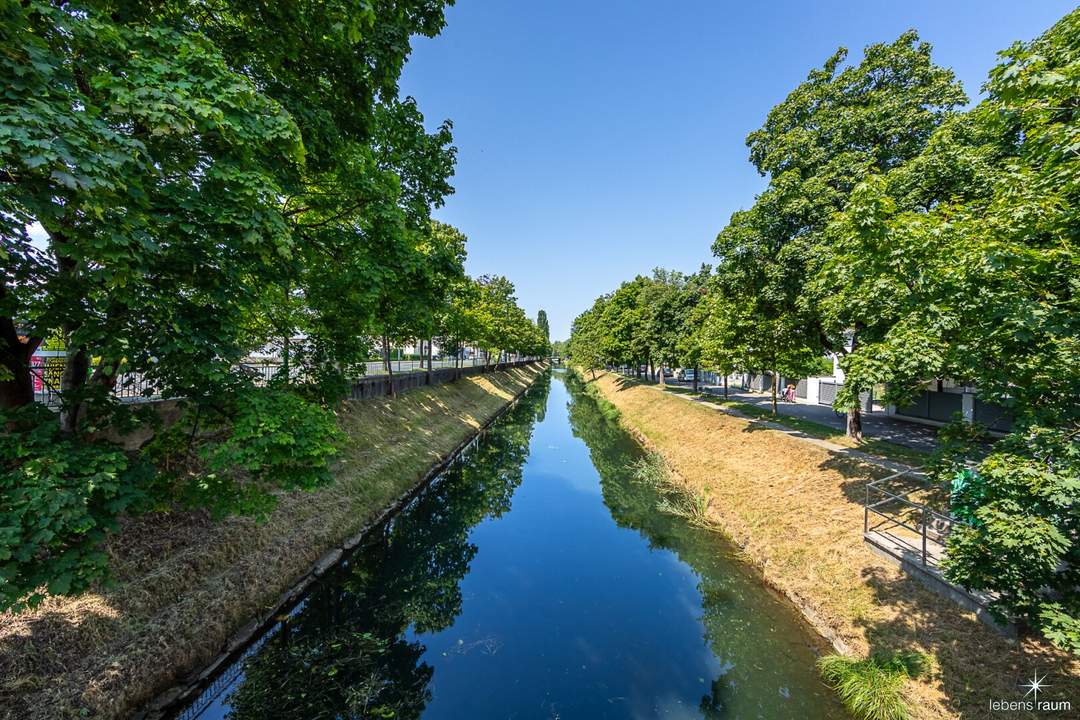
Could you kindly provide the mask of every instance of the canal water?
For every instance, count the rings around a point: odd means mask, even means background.
[[[334,718],[643,718],[845,718],[834,694],[821,684],[814,667],[818,645],[790,608],[765,589],[722,537],[657,510],[658,490],[635,479],[632,465],[644,452],[570,376],[559,371],[540,380],[451,467],[332,573],[176,716],[207,719]]]

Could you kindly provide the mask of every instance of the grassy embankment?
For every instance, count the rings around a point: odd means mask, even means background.
[[[867,438],[860,442],[848,437],[843,431],[828,425],[801,418],[780,414],[774,415],[768,410],[750,403],[724,399],[723,397],[709,393],[695,393],[690,389],[678,386],[664,386],[664,390],[671,393],[692,396],[700,400],[751,418],[774,423],[799,432],[809,437],[825,441],[887,459],[913,466],[921,466],[928,460],[929,454],[919,449],[884,440],[873,438]]]
[[[760,568],[767,582],[792,599],[815,627],[841,651],[859,657],[898,651],[919,651],[932,657],[931,671],[921,679],[905,681],[904,692],[915,718],[987,717],[991,699],[1019,700],[1018,683],[1031,677],[1034,669],[1047,676],[1052,699],[1080,700],[1080,661],[1038,639],[1026,638],[1018,642],[1003,638],[949,601],[933,593],[869,551],[862,541],[864,483],[884,470],[766,427],[758,421],[733,416],[608,373],[595,380],[596,389],[619,411],[622,423],[667,461],[677,482],[701,502],[708,519],[742,546],[747,559]]]
[[[335,470],[336,483],[315,492],[288,493],[265,524],[237,518],[215,523],[201,512],[146,516],[126,524],[109,545],[117,587],[73,599],[51,598],[33,612],[17,616],[0,615],[0,718],[26,720],[84,717],[125,718],[161,691],[211,660],[239,627],[265,612],[326,552],[358,531],[420,480],[428,471],[532,382],[539,370],[515,369],[408,392],[396,398],[347,403],[338,418],[349,439]]]

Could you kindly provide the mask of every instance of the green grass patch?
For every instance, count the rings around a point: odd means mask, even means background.
[[[835,689],[842,701],[857,720],[906,720],[909,716],[909,708],[903,697],[902,690],[906,679],[919,677],[929,669],[931,661],[925,654],[917,652],[899,652],[891,654],[879,654],[863,659],[839,655],[829,655],[819,659],[818,668],[825,682]]]

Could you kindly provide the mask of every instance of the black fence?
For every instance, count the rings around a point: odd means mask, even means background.
[[[962,393],[928,390],[923,390],[909,404],[896,407],[896,415],[906,417],[943,423],[947,423],[963,412],[963,397]],[[1008,409],[1001,405],[980,400],[976,395],[973,399],[973,420],[992,431],[1008,433],[1013,425],[1013,420]]]
[[[358,400],[396,394],[428,385],[439,385],[463,378],[497,370],[527,366],[541,361],[535,359],[525,359],[489,366],[479,365],[473,366],[437,368],[432,371],[410,372],[398,375],[362,377],[353,382],[350,395],[351,399]]]
[[[52,407],[59,407],[61,397],[61,380],[63,373],[62,357],[61,362],[32,366],[30,370],[36,402]],[[128,402],[162,398],[152,381],[140,373],[119,373],[111,392],[113,396]]]
[[[818,385],[819,389],[818,400],[818,404],[831,406],[834,404],[838,391],[843,387],[843,383],[827,381],[821,380]]]

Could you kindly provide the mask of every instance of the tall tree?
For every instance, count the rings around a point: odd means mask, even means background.
[[[537,314],[536,325],[546,340],[550,340],[550,328],[546,310],[540,309]]]
[[[166,27],[131,27],[88,8],[31,2],[5,5],[0,31],[8,51],[0,61],[6,93],[0,115],[0,127],[8,140],[0,147],[5,176],[0,198],[5,260],[0,319],[6,346],[0,357],[10,378],[0,389],[3,406],[26,404],[27,350],[40,338],[62,330],[67,343],[63,424],[69,432],[76,428],[91,371],[94,384],[110,387],[123,363],[142,369],[161,386],[189,389],[235,359],[240,311],[254,291],[253,280],[292,252],[293,242],[276,200],[282,193],[279,169],[299,166],[304,154],[296,125],[282,107],[229,68],[218,50],[199,35]],[[26,227],[39,222],[49,236],[42,251],[31,242]]]
[[[603,296],[596,300],[592,308],[578,316],[573,322],[568,352],[575,364],[589,370],[595,380],[595,370],[603,367],[607,358],[604,349],[607,344],[607,329],[604,324],[605,308],[608,298]]]
[[[379,288],[394,282],[400,258],[390,238],[400,237],[395,225],[417,232],[446,193],[453,160],[448,123],[428,134],[414,103],[397,99],[397,81],[413,33],[435,34],[443,24],[442,4],[422,1],[373,6],[355,0],[274,2],[96,2],[56,4],[37,1],[4,5],[0,32],[9,51],[0,62],[6,89],[0,122],[10,140],[1,149],[6,176],[0,199],[6,259],[0,305],[2,403],[7,407],[29,401],[28,357],[39,338],[61,330],[70,349],[64,383],[64,426],[74,431],[90,386],[109,387],[121,367],[144,373],[160,391],[208,398],[256,341],[254,328],[269,328],[280,338],[301,330],[336,363],[366,355],[365,340],[377,309]],[[31,243],[26,227],[41,223],[49,237],[44,252]]]
[[[824,290],[835,293],[826,310],[862,322],[868,339],[847,360],[848,373],[854,384],[887,383],[892,401],[901,402],[930,378],[955,378],[975,386],[979,401],[1007,406],[1014,421],[1014,433],[987,452],[980,444],[952,458],[939,479],[954,482],[953,511],[967,520],[949,537],[945,575],[966,587],[994,592],[998,612],[1021,616],[1060,645],[1080,653],[1080,599],[1076,569],[1080,566],[1080,518],[1076,511],[1080,470],[1080,280],[1080,263],[1076,251],[1080,221],[1080,161],[1077,154],[1077,79],[1080,75],[1080,11],[1073,11],[1037,40],[1009,47],[989,76],[986,99],[966,115],[947,122],[933,134],[924,152],[903,166],[864,182],[829,229],[832,245],[824,260]]]
[[[867,46],[860,64],[842,67],[848,53],[841,48],[770,112],[764,126],[747,136],[751,161],[770,183],[750,210],[735,213],[712,247],[718,258],[719,288],[730,301],[743,302],[740,298],[754,298],[750,312],[762,323],[795,328],[811,354],[826,351],[842,355],[859,342],[859,327],[840,319],[822,316],[819,307],[821,297],[806,286],[817,272],[817,258],[827,241],[823,232],[832,213],[841,210],[855,185],[870,174],[895,168],[921,151],[933,131],[966,98],[952,72],[932,64],[929,43],[920,42],[915,31],[908,31],[892,43]],[[846,402],[849,435],[861,437],[861,424],[857,400]],[[857,397],[860,388],[852,387],[846,398]]]

